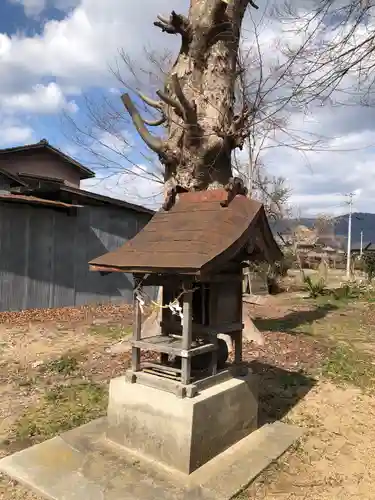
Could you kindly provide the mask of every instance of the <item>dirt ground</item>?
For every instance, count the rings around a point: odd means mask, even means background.
[[[115,355],[108,352],[110,347],[129,336],[132,318],[132,312],[128,306],[100,306],[41,311],[29,311],[22,313],[0,313],[0,393],[1,397],[0,418],[0,457],[50,437],[61,431],[84,423],[105,413],[107,385],[110,379],[123,373],[129,361],[129,351],[121,352]],[[37,499],[34,495],[0,474],[0,500]]]
[[[245,359],[260,375],[260,423],[280,419],[302,426],[306,431],[302,440],[237,498],[307,500],[375,499],[375,453],[372,448],[375,435],[375,398],[372,393],[375,382],[375,367],[372,361],[374,342],[373,330],[375,313],[373,304],[366,302],[326,300],[305,300],[298,294],[283,294],[275,298],[270,298],[262,305],[249,305],[248,309],[265,338],[265,346],[255,348],[248,343],[245,347]],[[130,334],[131,310],[125,306],[102,307],[0,314],[0,457],[105,414],[107,386],[111,378],[124,372],[129,361],[126,340]],[[0,476],[0,500],[37,500],[35,496],[4,476]],[[112,345],[125,338],[124,349],[111,350]]]
[[[239,498],[278,500],[333,500],[356,499],[366,500],[375,498],[375,454],[373,443],[375,436],[375,400],[372,396],[364,394],[360,389],[352,387],[339,387],[327,381],[321,381],[288,414],[287,420],[306,429],[305,435],[299,444],[254,483]]]
[[[359,302],[343,303],[331,302],[315,303],[313,308],[300,303],[290,307],[290,298],[285,296],[271,308],[266,306],[253,308],[253,317],[258,316],[257,326],[267,330],[266,339],[272,342],[272,336],[282,336],[284,342],[281,346],[284,361],[293,354],[285,346],[285,340],[291,335],[297,336],[315,348],[315,355],[310,355],[310,362],[306,363],[309,353],[300,353],[298,344],[293,343],[293,353],[298,361],[298,365],[310,382],[304,385],[299,380],[294,387],[286,381],[270,391],[265,387],[262,392],[266,400],[273,392],[274,398],[270,406],[285,408],[281,413],[275,412],[275,417],[305,428],[304,438],[237,498],[239,499],[274,500],[308,500],[375,499],[375,454],[373,446],[375,435],[375,400],[373,389],[375,382],[375,369],[373,361],[375,335],[373,331],[375,315],[373,304]],[[269,407],[264,409],[266,413],[272,414]]]

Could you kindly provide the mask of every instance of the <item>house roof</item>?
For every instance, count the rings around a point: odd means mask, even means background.
[[[341,244],[341,242],[329,235],[325,236],[319,236],[316,243],[330,247],[333,249],[337,249],[340,248]]]
[[[176,272],[184,274],[198,274],[204,272],[215,272],[243,253],[249,255],[260,254],[269,262],[281,260],[282,254],[272,235],[263,205],[238,194],[227,207],[222,207],[219,202],[227,198],[227,192],[221,188],[213,191],[194,192],[182,194],[177,202],[169,212],[159,211],[144,228],[134,238],[118,249],[95,259],[90,262],[91,270],[102,270],[136,272]]]
[[[145,207],[114,198],[73,187],[65,184],[63,179],[54,178],[35,174],[21,174],[16,175],[12,174],[13,177],[18,179],[20,184],[23,186],[22,193],[28,196],[35,196],[41,199],[52,199],[68,203],[79,202],[80,205],[107,204],[134,211],[138,213],[144,213],[150,215],[154,215],[154,211]],[[29,179],[39,181],[38,188],[27,183]]]
[[[327,247],[323,247],[322,250],[322,251],[329,252],[336,252],[337,249],[334,248],[330,246],[325,246]]]
[[[24,179],[26,182],[28,179],[40,181],[53,182],[63,184],[65,183],[65,180],[61,178],[52,177],[44,175],[29,173],[20,172],[16,175],[21,179]]]
[[[21,186],[27,186],[27,184],[18,177],[18,175],[10,173],[5,170],[1,168],[0,169],[0,175],[1,175],[16,183]]]
[[[34,196],[30,196],[18,194],[0,194],[0,202],[5,202],[22,203],[32,205],[47,206],[57,208],[65,208],[63,209],[78,208],[82,206],[76,205],[65,203],[59,201],[51,200],[40,198]]]
[[[81,175],[81,179],[86,179],[90,178],[95,177],[95,173],[91,170],[80,163],[78,161],[67,155],[57,148],[49,144],[47,140],[43,139],[40,142],[32,144],[2,149],[0,149],[0,155],[6,155],[14,153],[31,151],[34,150],[47,150],[59,156],[63,160],[68,163],[73,167],[79,170]]]
[[[61,185],[59,188],[60,192],[69,194],[78,198],[76,199],[82,200],[83,205],[85,200],[88,201],[92,200],[100,203],[109,204],[123,208],[135,211],[139,213],[143,213],[151,215],[155,215],[155,211],[142,206],[138,205],[122,200],[95,193],[77,188],[70,186],[65,185]]]

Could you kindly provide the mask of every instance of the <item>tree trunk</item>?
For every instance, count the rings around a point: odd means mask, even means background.
[[[167,33],[181,35],[182,40],[180,52],[165,83],[164,89],[157,92],[159,100],[155,101],[140,94],[141,99],[161,112],[161,118],[153,123],[143,120],[127,95],[123,96],[124,103],[129,112],[138,131],[148,146],[157,153],[165,168],[165,181],[167,190],[174,189],[178,186],[183,190],[202,190],[225,186],[232,176],[231,159],[232,150],[243,145],[246,134],[245,129],[250,112],[245,108],[237,115],[234,110],[235,81],[238,75],[237,58],[241,26],[246,8],[250,4],[255,7],[251,0],[191,0],[188,17],[173,12],[169,18],[159,17],[154,24]],[[167,140],[162,140],[149,132],[146,125],[159,125],[163,123],[167,126]]]

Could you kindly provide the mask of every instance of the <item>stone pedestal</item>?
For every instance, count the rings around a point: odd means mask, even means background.
[[[193,398],[181,399],[172,394],[154,388],[128,382],[124,376],[111,380],[109,396],[107,439],[133,453],[157,462],[186,474],[190,474],[207,462],[252,432],[257,428],[258,405],[257,400],[257,377],[250,372],[245,377],[233,378],[205,390]]]
[[[256,378],[250,374],[244,378],[233,378],[203,390],[197,397],[181,399],[170,393],[138,384],[131,384],[124,376],[111,381],[108,416],[85,425],[0,460],[0,470],[36,492],[37,496],[52,500],[75,500],[79,499],[102,500],[153,500],[161,498],[165,500],[229,500],[242,490],[265,468],[279,457],[301,434],[301,430],[279,422],[263,426],[256,430],[257,414]]]

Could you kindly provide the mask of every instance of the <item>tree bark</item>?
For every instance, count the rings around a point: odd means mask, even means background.
[[[232,176],[231,157],[232,150],[243,145],[246,134],[246,126],[250,111],[244,109],[236,116],[234,109],[235,84],[238,68],[237,59],[242,21],[248,4],[255,5],[249,0],[191,0],[188,17],[172,12],[169,18],[159,17],[154,24],[165,32],[182,36],[181,49],[166,81],[164,89],[157,92],[159,102],[141,95],[144,101],[161,112],[161,122],[166,122],[167,138],[162,140],[151,134],[128,96],[123,96],[124,103],[129,112],[138,131],[148,146],[157,153],[165,168],[165,178],[166,190],[175,189],[177,185],[183,190],[203,190],[226,186]]]

